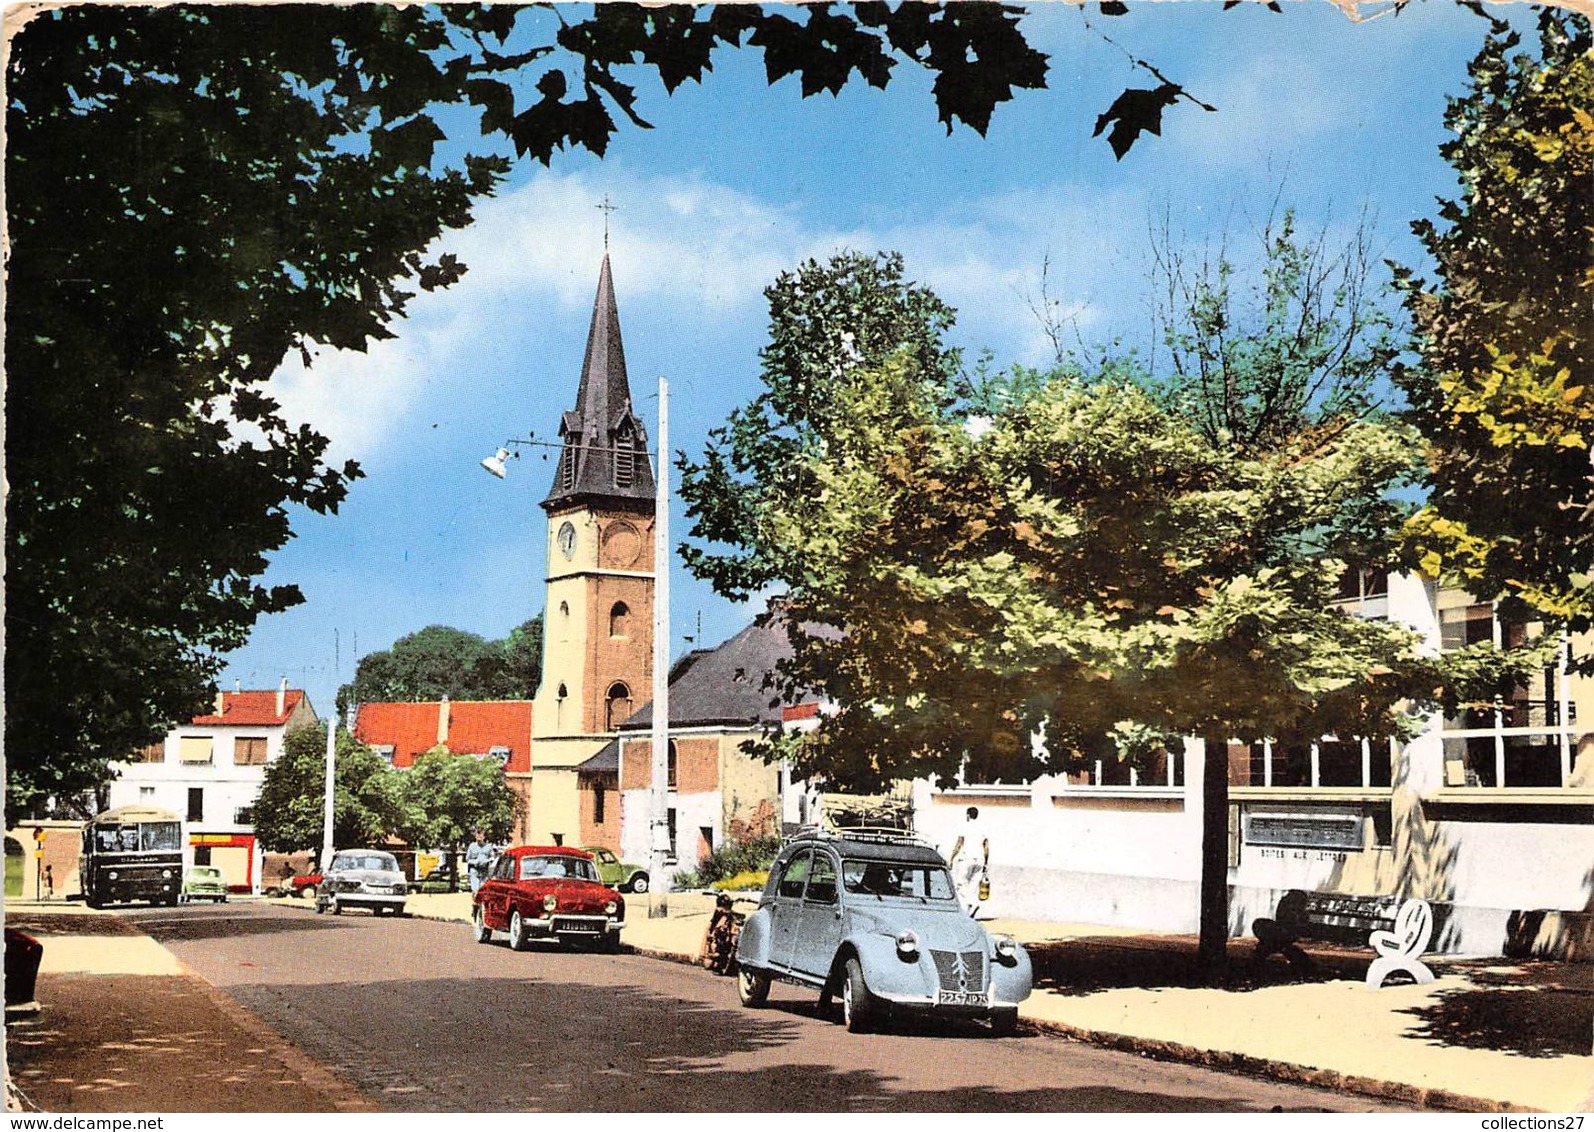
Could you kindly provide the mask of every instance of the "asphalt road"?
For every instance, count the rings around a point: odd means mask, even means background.
[[[733,981],[689,966],[638,956],[536,950],[515,954],[505,944],[477,945],[462,924],[348,913],[335,918],[292,907],[237,904],[121,912],[290,1041],[391,1111],[1080,1111],[1085,1112],[1398,1111],[1365,1099],[1153,1061],[1033,1033],[995,1040],[976,1028],[896,1028],[855,1036],[818,1011],[815,994],[777,984],[762,1011],[739,1006]]]

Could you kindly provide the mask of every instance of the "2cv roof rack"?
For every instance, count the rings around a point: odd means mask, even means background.
[[[934,849],[930,842],[911,831],[890,827],[850,827],[830,828],[814,826],[803,826],[788,840],[845,840],[876,844],[910,845]]]

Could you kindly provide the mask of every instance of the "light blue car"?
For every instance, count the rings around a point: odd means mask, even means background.
[[[763,1006],[773,979],[819,989],[822,1007],[839,994],[844,1024],[857,1033],[887,1015],[918,1013],[984,1019],[998,1036],[1014,1030],[1018,1006],[1031,993],[1032,967],[1026,951],[1011,937],[990,935],[959,903],[947,864],[934,849],[904,834],[854,830],[836,834],[806,831],[781,848],[757,909],[746,918],[737,941],[738,990],[743,1006]]]

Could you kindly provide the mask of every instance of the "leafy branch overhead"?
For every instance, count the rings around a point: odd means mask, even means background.
[[[655,73],[667,92],[706,78],[717,49],[748,47],[762,52],[769,83],[796,76],[802,96],[839,92],[855,77],[876,88],[886,88],[897,66],[906,63],[934,73],[933,96],[947,131],[960,122],[984,134],[996,106],[1011,99],[1017,89],[1044,89],[1048,67],[1045,56],[1027,43],[1018,25],[1021,9],[995,4],[938,5],[865,3],[841,9],[827,3],[766,10],[753,5],[643,7],[629,4],[598,4],[587,19],[570,22],[559,7],[555,45],[504,55],[487,50],[468,62],[468,101],[482,108],[482,130],[507,134],[519,155],[547,163],[560,148],[580,146],[602,156],[618,126],[613,110],[635,127],[652,128],[637,110],[637,86],[621,76],[627,66]],[[504,20],[485,25],[479,10],[443,9],[445,15],[504,45],[514,25]],[[538,96],[520,112],[512,85],[533,64],[543,67],[534,84]]]

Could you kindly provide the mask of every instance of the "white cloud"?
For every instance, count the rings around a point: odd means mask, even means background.
[[[996,349],[1001,361],[1048,362],[1052,348],[1029,304],[1040,302],[1042,266],[1049,264],[1046,293],[1074,317],[1087,340],[1124,284],[1124,262],[1144,245],[1145,206],[1138,195],[1086,197],[1080,190],[1054,189],[949,205],[874,231],[865,228],[831,229],[805,224],[795,206],[776,204],[704,179],[538,174],[525,185],[477,206],[475,223],[439,242],[469,265],[463,280],[447,290],[415,297],[395,339],[375,344],[367,354],[323,350],[308,371],[294,359],[273,378],[272,388],[291,420],[308,420],[333,439],[334,456],[369,459],[406,430],[406,417],[475,355],[504,339],[506,323],[521,331],[551,310],[560,317],[584,319],[593,297],[595,252],[603,246],[602,197],[647,203],[611,215],[610,238],[617,287],[625,302],[690,317],[763,322],[765,286],[806,257],[824,258],[841,249],[902,251],[911,277],[929,286],[959,310],[962,340]]]

